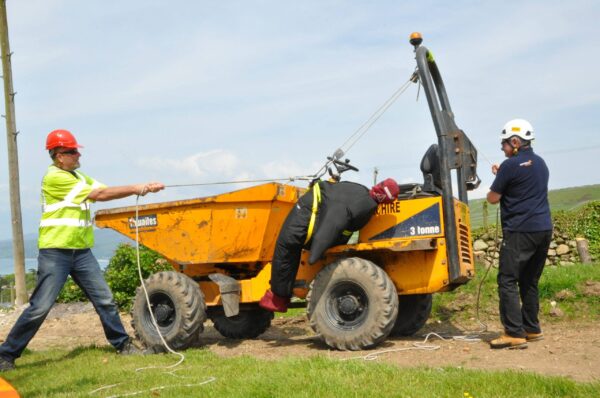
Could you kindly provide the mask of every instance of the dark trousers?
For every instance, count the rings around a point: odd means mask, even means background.
[[[75,250],[69,249],[40,249],[38,259],[38,279],[36,287],[30,299],[29,306],[23,312],[0,347],[0,357],[12,361],[21,356],[23,351],[34,336],[44,321],[67,279],[69,274],[90,300],[99,316],[107,339],[115,348],[119,349],[127,342],[129,338],[121,322],[117,307],[97,261],[93,255],[90,249]]]
[[[271,285],[271,289],[274,294],[283,297],[291,297],[293,289],[293,285],[298,271],[302,250],[306,239],[312,210],[297,203],[287,217],[280,231],[276,244],[272,262]]]
[[[515,232],[505,231],[500,253],[498,278],[497,278],[500,303],[500,317],[506,333],[513,337],[525,337],[527,333],[541,333],[538,316],[539,310],[538,283],[544,267],[553,231],[529,232]]]

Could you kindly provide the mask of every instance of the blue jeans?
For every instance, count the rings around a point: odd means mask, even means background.
[[[37,285],[30,299],[30,306],[25,309],[11,330],[5,341],[0,347],[0,357],[12,361],[19,357],[30,341],[35,335],[45,319],[67,279],[69,274],[92,303],[99,316],[107,339],[117,349],[122,348],[129,338],[123,326],[111,292],[104,278],[98,263],[90,249],[75,250],[71,249],[40,249],[38,258]]]

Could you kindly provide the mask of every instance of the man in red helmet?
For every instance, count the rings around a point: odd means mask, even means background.
[[[271,287],[260,300],[259,305],[268,311],[286,312],[292,294],[294,281],[298,271],[302,248],[310,248],[309,264],[313,264],[320,259],[327,249],[334,246],[347,243],[353,231],[357,231],[367,224],[380,203],[390,203],[397,199],[399,192],[398,184],[393,179],[389,178],[369,189],[362,185],[350,182],[319,182],[300,198],[286,219],[278,236],[272,263]]]
[[[47,136],[46,147],[53,162],[48,168],[42,182],[42,217],[40,223],[38,245],[39,249],[37,285],[30,299],[30,304],[21,315],[0,348],[0,371],[14,369],[14,362],[22,353],[45,319],[69,275],[76,282],[93,304],[100,318],[107,339],[122,355],[141,353],[132,343],[123,326],[111,292],[104,278],[98,263],[91,251],[94,241],[90,204],[96,201],[105,201],[122,198],[133,195],[144,195],[150,192],[158,192],[164,188],[163,184],[155,182],[122,186],[109,187],[78,171],[81,146],[68,130],[54,130]]]

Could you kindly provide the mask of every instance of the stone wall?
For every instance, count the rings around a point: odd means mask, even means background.
[[[554,232],[553,237],[548,253],[548,257],[546,261],[546,265],[555,266],[568,266],[580,261],[576,246],[576,242],[573,237]],[[502,241],[502,236],[498,237],[498,246],[495,241],[495,234],[489,233],[485,233],[475,239],[473,245],[475,260],[487,266],[491,264],[496,267],[498,266],[499,252],[498,248]]]

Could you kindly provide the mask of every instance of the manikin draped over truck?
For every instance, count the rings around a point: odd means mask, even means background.
[[[293,294],[300,299],[291,305],[306,306],[310,326],[331,347],[343,350],[356,350],[374,347],[390,335],[412,335],[424,325],[430,314],[433,293],[452,290],[474,278],[474,268],[467,192],[478,187],[476,150],[464,132],[457,127],[437,64],[418,34],[412,34],[411,43],[415,48],[417,68],[412,81],[420,82],[426,95],[438,140],[426,152],[420,164],[424,183],[402,185],[400,196],[392,203],[379,205],[377,212],[359,232],[357,242],[333,247],[318,261],[310,266],[307,251],[303,252]],[[140,206],[137,220],[135,206],[97,211],[95,218],[97,227],[110,228],[134,239],[138,230],[141,244],[160,253],[173,265],[174,270],[151,275],[145,282],[151,305],[149,309],[142,291],[136,296],[132,312],[134,329],[141,340],[150,347],[160,345],[160,338],[151,321],[150,310],[155,315],[161,334],[174,349],[183,349],[198,340],[207,316],[223,336],[238,339],[257,337],[269,327],[273,314],[259,307],[258,302],[268,289],[274,245],[283,222],[303,190],[293,185],[269,183],[215,196]],[[352,166],[335,155],[327,163],[338,170],[337,177]],[[456,170],[454,184],[458,190],[456,198],[453,193],[452,170]]]

